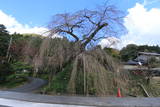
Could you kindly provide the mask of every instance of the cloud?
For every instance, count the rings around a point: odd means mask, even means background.
[[[42,34],[48,30],[47,28],[43,27],[30,27],[30,26],[26,24],[27,25],[22,24],[19,22],[12,16],[5,13],[1,10],[0,11],[0,24],[1,24],[5,25],[7,29],[11,34],[15,32],[23,34],[21,33],[29,33]]]
[[[121,41],[117,38],[115,37],[109,37],[105,39],[103,39],[99,42],[99,46],[100,45],[102,49],[106,47],[111,48],[117,48],[117,44]]]
[[[125,18],[124,20],[124,24],[128,31],[128,34],[124,35],[120,37],[122,42],[120,48],[127,45],[132,43],[140,45],[160,45],[160,9],[156,8],[153,8],[149,10],[148,9],[144,7],[144,5],[138,3],[132,8],[128,9],[128,14]]]

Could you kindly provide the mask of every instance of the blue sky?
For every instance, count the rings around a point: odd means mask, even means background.
[[[5,13],[13,16],[14,17],[20,22],[24,24],[29,24],[33,26],[44,25],[48,24],[48,23],[51,19],[51,18],[54,14],[68,12],[73,12],[81,9],[88,8],[90,9],[96,7],[96,5],[104,3],[105,0],[1,0],[0,3],[0,9],[5,12]],[[140,0],[112,0],[110,1],[122,10],[125,11],[129,8],[133,7],[134,6],[136,2],[140,1],[143,2]]]
[[[85,8],[90,9],[94,8],[98,5],[104,4],[105,0],[0,0],[0,24],[4,24],[6,26],[10,33],[18,32],[19,33],[36,33],[40,34],[46,30],[48,29],[46,27],[51,20],[52,16],[59,13],[74,12]],[[110,0],[112,4],[116,5],[118,8],[126,13],[126,17],[124,19],[124,24],[126,28],[128,31],[128,33],[119,37],[121,43],[122,44],[118,46],[125,46],[130,43],[138,44],[139,45],[160,45],[160,12],[160,0]],[[106,38],[99,43],[105,46],[110,42]]]

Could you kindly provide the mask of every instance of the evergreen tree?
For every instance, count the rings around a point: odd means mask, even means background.
[[[6,31],[6,27],[4,25],[0,24],[0,56],[3,57],[6,55],[7,51],[10,38],[10,36],[7,30]]]

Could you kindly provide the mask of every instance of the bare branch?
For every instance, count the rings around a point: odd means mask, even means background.
[[[84,17],[88,19],[88,21],[95,25],[98,25],[96,23],[91,20],[91,15],[90,17],[85,15]]]
[[[59,29],[55,29],[53,30],[54,34],[57,33],[66,33],[70,35],[74,38],[75,38],[76,41],[79,41],[79,38],[72,32],[65,30]]]
[[[73,35],[73,32],[62,30],[61,31],[61,32],[65,32],[65,33],[69,34],[76,39],[76,42],[80,40],[79,39],[74,33]]]
[[[85,9],[74,13],[60,14],[56,15],[52,23],[52,27],[51,28],[54,32],[63,34],[64,33],[68,34],[67,36],[69,35],[75,39],[75,42],[78,42],[85,47],[93,40],[94,41],[96,41],[103,38],[106,35],[113,36],[117,36],[115,35],[120,34],[119,32],[125,31],[125,27],[123,25],[123,14],[112,5],[108,5],[106,4],[102,6],[100,6],[94,10],[89,10]],[[97,34],[100,32],[100,35]],[[98,39],[95,39],[96,38]]]
[[[98,32],[99,31],[104,27],[108,25],[109,24],[105,23],[101,25],[98,25],[94,32],[91,34],[83,44],[85,46],[91,41]]]

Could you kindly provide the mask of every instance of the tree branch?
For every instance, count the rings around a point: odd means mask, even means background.
[[[74,38],[75,38],[76,42],[80,40],[79,39],[75,34],[72,34],[74,33],[69,31],[63,30],[61,28],[60,32],[64,32],[70,35]]]
[[[108,23],[105,23],[101,25],[98,25],[94,32],[92,33],[91,34],[83,44],[83,46],[86,46],[94,37],[98,32],[100,30],[104,27],[108,25]]]
[[[96,23],[92,21],[90,17],[85,15],[84,17],[88,19],[88,21],[95,25],[98,25]]]

